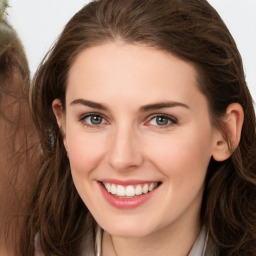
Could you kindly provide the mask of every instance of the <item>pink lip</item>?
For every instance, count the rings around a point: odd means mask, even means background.
[[[102,184],[101,182],[98,182],[99,186],[104,198],[105,198],[107,202],[111,204],[113,206],[120,209],[132,209],[138,207],[148,201],[155,193],[158,189],[158,187],[146,194],[144,194],[131,198],[120,198],[109,193]],[[133,184],[142,184],[141,182],[137,182]],[[126,185],[126,184],[118,182],[117,184],[119,184]],[[130,181],[129,184],[131,185]]]

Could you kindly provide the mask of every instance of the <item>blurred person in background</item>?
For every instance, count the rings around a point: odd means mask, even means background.
[[[30,73],[24,49],[15,31],[7,21],[6,7],[8,7],[7,1],[1,0],[0,5],[0,255],[17,255],[14,250],[16,242],[19,240],[20,230],[23,224],[23,217],[26,212],[26,207],[29,196],[29,190],[33,187],[34,181],[34,177],[33,173],[36,163],[37,147],[38,149],[35,130],[31,118],[28,103],[28,94],[30,83]]]

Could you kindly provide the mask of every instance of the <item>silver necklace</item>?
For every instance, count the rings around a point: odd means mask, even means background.
[[[97,224],[96,232],[95,247],[96,252],[96,256],[101,256],[101,252],[102,236],[102,230],[100,226],[98,225]]]

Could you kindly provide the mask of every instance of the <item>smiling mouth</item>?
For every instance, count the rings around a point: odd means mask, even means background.
[[[159,186],[160,186],[161,182],[154,182],[142,184],[130,185],[125,186],[117,184],[102,182],[102,184],[109,193],[117,197],[122,198],[133,198],[144,194],[148,194]]]

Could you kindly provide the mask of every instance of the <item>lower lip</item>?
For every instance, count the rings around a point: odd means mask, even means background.
[[[116,196],[113,195],[107,191],[103,185],[99,182],[99,185],[102,193],[107,202],[108,202],[113,206],[120,209],[132,209],[138,207],[148,201],[155,193],[158,188],[158,187],[146,194],[144,194],[131,198],[120,198]]]

